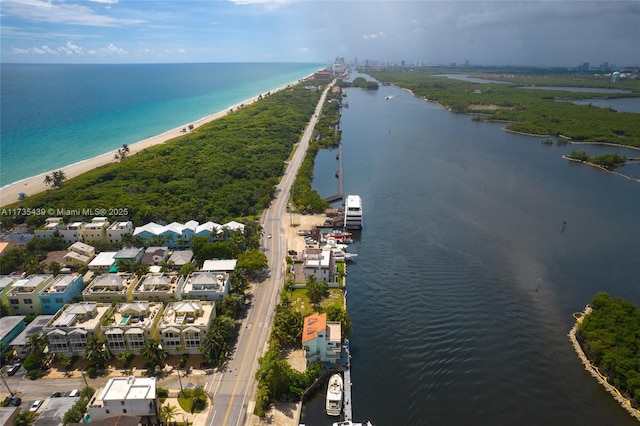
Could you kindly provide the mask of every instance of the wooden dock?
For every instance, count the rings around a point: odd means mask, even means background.
[[[329,202],[329,203],[343,199],[344,195],[344,182],[343,175],[344,177],[343,160],[343,148],[341,143],[339,146],[339,152],[337,157],[338,161],[338,170],[336,174],[338,181],[338,194],[325,198],[325,201]]]

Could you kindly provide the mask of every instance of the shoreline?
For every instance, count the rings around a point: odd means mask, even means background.
[[[586,369],[614,398],[630,415],[640,421],[640,411],[632,407],[630,401],[623,396],[619,391],[619,390],[609,383],[606,377],[601,374],[596,366],[593,365],[584,352],[576,336],[578,325],[582,322],[583,318],[591,312],[592,308],[587,304],[583,312],[574,314],[576,321],[574,325],[571,329],[568,335],[576,352]]]
[[[19,202],[19,194],[24,193],[26,197],[44,192],[50,188],[44,184],[45,176],[57,170],[62,170],[68,180],[99,167],[115,162],[114,156],[120,148],[52,170],[8,184],[0,188],[0,208]],[[164,132],[130,144],[128,157],[153,146],[163,144],[170,140],[194,131],[201,126],[223,117],[243,106],[247,106],[256,102],[268,92],[265,92],[235,104],[222,110]],[[271,95],[285,89],[296,82],[292,82],[288,84],[269,91]],[[311,76],[306,76],[299,80],[305,80]],[[184,133],[182,129],[187,129]]]

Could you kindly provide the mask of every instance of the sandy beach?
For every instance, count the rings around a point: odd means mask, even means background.
[[[152,146],[164,143],[169,140],[185,134],[184,129],[188,133],[203,125],[228,114],[230,110],[235,110],[242,105],[248,105],[257,101],[262,94],[238,103],[222,111],[204,117],[196,121],[182,125],[158,135],[143,140],[129,145],[129,156],[141,151]],[[45,176],[53,171],[53,170],[10,184],[0,188],[0,207],[12,204],[18,202],[19,193],[23,193],[28,196],[43,192],[48,188],[44,183]],[[117,153],[117,149],[89,159],[74,163],[70,165],[55,169],[64,171],[67,180],[99,167],[116,161],[113,156]],[[284,89],[288,86],[283,86],[269,92],[274,93]],[[189,126],[194,126],[190,131]]]

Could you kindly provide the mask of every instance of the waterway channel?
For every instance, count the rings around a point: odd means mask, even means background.
[[[393,86],[382,86],[376,91],[348,89],[349,108],[342,111],[345,192],[360,194],[364,203],[364,229],[349,249],[360,256],[347,268],[348,306],[354,330],[351,336],[354,421],[371,420],[374,425],[493,425],[497,424],[630,425],[637,424],[582,367],[567,337],[575,311],[580,311],[596,292],[606,291],[640,305],[640,225],[640,183],[561,159],[576,146],[541,145],[540,139],[503,132],[500,124],[472,121],[469,116],[449,112]],[[336,150],[322,152],[316,159],[314,187],[325,197],[336,193]],[[329,426],[334,419],[324,415],[324,395],[321,391],[304,406],[302,424]]]

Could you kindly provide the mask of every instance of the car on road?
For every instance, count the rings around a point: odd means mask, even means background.
[[[272,236],[273,235],[269,234],[268,233],[267,238],[271,239],[269,238],[272,238]]]
[[[38,410],[42,404],[43,401],[41,400],[36,400],[31,406],[29,410],[30,412],[34,412]]]
[[[19,363],[17,363],[12,365],[8,368],[7,373],[10,377],[11,376],[15,375],[20,368],[21,364]]]

